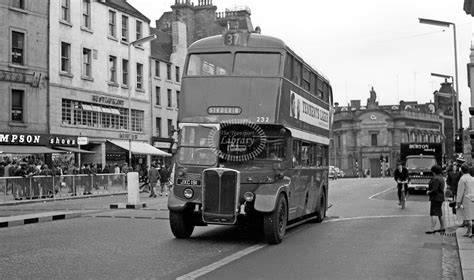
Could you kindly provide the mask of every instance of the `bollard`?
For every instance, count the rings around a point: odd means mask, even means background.
[[[126,174],[127,178],[127,188],[128,200],[128,204],[132,204],[135,205],[140,203],[139,183],[138,176],[138,172],[130,172]]]
[[[110,204],[110,208],[113,209],[125,208],[128,209],[140,209],[146,207],[146,203],[140,203],[140,196],[139,187],[138,172],[130,172],[126,174],[127,178],[127,203],[114,203]]]

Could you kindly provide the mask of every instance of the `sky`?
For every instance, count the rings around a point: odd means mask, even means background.
[[[332,83],[334,101],[345,107],[351,100],[361,100],[364,106],[370,95],[370,90],[373,86],[380,105],[398,104],[400,100],[424,103],[434,101],[433,92],[439,88],[444,79],[432,76],[431,72],[455,77],[454,42],[453,27],[444,27],[420,24],[418,18],[424,18],[450,22],[456,24],[459,99],[462,103],[463,125],[466,129],[469,124],[469,108],[471,104],[470,90],[467,83],[467,65],[470,61],[469,57],[472,37],[472,18],[463,11],[463,0],[330,0],[294,0],[290,1],[276,0],[212,0],[213,5],[217,6],[217,12],[225,11],[226,8],[245,7],[250,8],[253,27],[260,26],[263,34],[278,37],[282,40],[310,65],[324,74]],[[174,0],[127,0],[152,21],[151,26],[165,12],[170,11]],[[190,0],[197,5],[198,0]]]

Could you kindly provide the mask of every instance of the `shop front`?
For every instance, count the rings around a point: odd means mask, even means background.
[[[152,137],[152,145],[156,148],[161,150],[169,154],[173,155],[176,151],[176,146],[177,146],[174,138],[173,138]],[[151,161],[161,162],[168,166],[170,166],[172,162],[172,157],[170,156],[163,157],[161,156],[153,156]]]
[[[134,170],[138,168],[142,168],[149,167],[151,163],[155,157],[162,158],[166,158],[172,155],[152,146],[148,143],[139,141],[131,140],[111,140],[106,141],[106,163],[111,166],[117,165],[122,166],[126,163],[131,162],[131,166]],[[131,155],[131,161],[129,156],[129,155]]]
[[[11,133],[5,132],[0,134],[0,150],[2,153],[2,161],[11,161],[42,162],[52,166],[53,162],[60,162],[63,158],[67,157],[68,149],[74,149],[77,145],[77,137],[62,135],[52,135],[27,133],[23,134],[19,133]],[[72,154],[68,159],[74,158]]]

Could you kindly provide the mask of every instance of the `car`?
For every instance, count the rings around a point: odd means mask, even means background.
[[[336,180],[338,176],[337,177],[337,172],[334,166],[329,166],[329,171],[328,175],[329,179],[331,179]]]

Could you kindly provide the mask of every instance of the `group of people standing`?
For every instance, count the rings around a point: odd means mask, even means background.
[[[473,237],[472,221],[474,217],[474,168],[467,164],[464,159],[458,158],[448,169],[448,173],[446,181],[448,188],[447,194],[453,197],[453,201],[449,204],[452,208],[453,214],[456,214],[457,219],[464,222],[460,225],[467,228],[467,232],[462,236],[469,237]]]
[[[159,188],[159,196],[168,195],[168,192],[171,187],[170,178],[170,172],[169,167],[167,167],[158,163],[152,163],[149,171],[148,172],[148,180],[147,182],[149,186],[150,192],[149,198],[150,197],[154,198],[158,196],[156,195],[155,188]]]
[[[445,233],[445,223],[442,208],[443,203],[447,200],[452,200],[449,204],[458,221],[464,221],[460,226],[468,228],[464,236],[472,238],[473,234],[474,204],[474,168],[467,164],[463,158],[458,158],[455,162],[448,167],[446,181],[443,175],[443,168],[435,164],[431,169],[434,175],[429,183],[427,192],[430,202],[430,207],[431,229],[425,232],[428,234],[433,234],[437,232]],[[409,175],[408,170],[403,166],[401,162],[397,162],[397,168],[394,173],[394,179],[397,181],[399,202],[402,199],[401,194],[402,190],[408,196],[407,182]],[[435,227],[439,221],[439,230]]]

